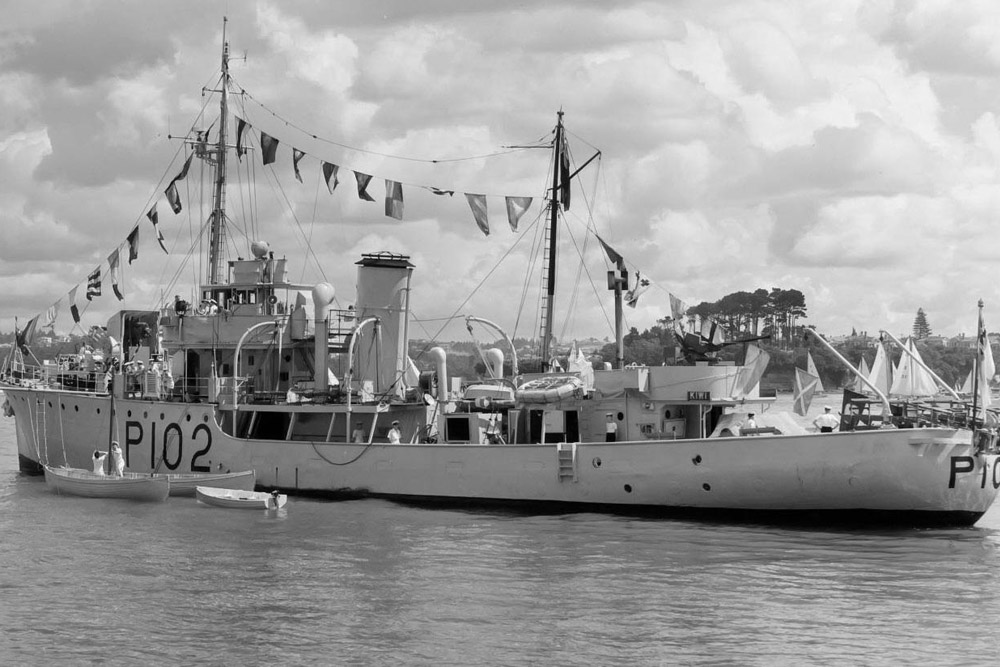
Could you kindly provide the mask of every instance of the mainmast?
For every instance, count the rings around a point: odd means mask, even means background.
[[[216,154],[216,178],[214,192],[214,205],[211,220],[209,241],[208,268],[208,284],[219,285],[222,277],[223,267],[222,247],[224,242],[226,181],[228,102],[229,74],[229,45],[226,39],[226,28],[227,18],[224,17],[222,61],[222,82],[220,100],[220,124]]]
[[[563,111],[559,110],[555,133],[553,155],[553,173],[551,195],[549,204],[550,216],[548,231],[548,245],[544,257],[547,261],[546,272],[543,319],[540,327],[541,345],[541,369],[548,372],[550,364],[554,300],[557,262],[557,230],[559,203],[559,195],[562,187],[568,188],[568,156],[564,156],[563,122]],[[568,201],[564,200],[564,204],[568,206]]]

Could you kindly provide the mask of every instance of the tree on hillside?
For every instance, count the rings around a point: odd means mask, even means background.
[[[922,308],[918,308],[912,329],[913,337],[919,340],[924,339],[930,336],[932,332],[927,320],[926,315]]]
[[[786,345],[790,344],[798,329],[797,319],[806,317],[805,296],[798,290],[785,290],[773,287],[770,291],[759,288],[752,292],[740,291],[729,294],[714,302],[702,302],[688,309],[687,314],[689,321],[694,318],[710,318],[720,324],[729,340],[750,336],[766,335],[776,342],[781,341]],[[660,322],[666,325],[666,320]]]

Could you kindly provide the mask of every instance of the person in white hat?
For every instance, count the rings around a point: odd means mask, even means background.
[[[113,474],[119,477],[124,476],[125,463],[122,451],[118,442],[113,440],[111,448]]]
[[[617,431],[618,427],[614,418],[614,414],[609,411],[606,415],[606,442],[615,442],[617,438]]]
[[[813,424],[821,433],[829,433],[834,431],[840,424],[840,420],[838,416],[832,414],[830,406],[824,406],[824,413],[813,420]]]
[[[399,427],[399,420],[394,420],[388,433],[388,439],[391,444],[400,444],[401,433]]]

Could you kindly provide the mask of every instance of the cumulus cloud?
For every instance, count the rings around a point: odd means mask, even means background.
[[[810,321],[824,331],[907,329],[921,306],[939,332],[968,330],[975,298],[994,296],[994,212],[1000,209],[1000,125],[990,103],[998,94],[997,8],[986,2],[826,2],[606,3],[564,0],[549,4],[387,1],[338,7],[305,1],[239,3],[228,13],[233,77],[243,94],[231,97],[233,110],[283,141],[273,169],[238,162],[242,184],[256,171],[258,214],[246,216],[233,185],[231,254],[238,257],[252,238],[264,238],[283,253],[307,257],[301,280],[329,279],[349,302],[356,255],[386,249],[414,257],[414,308],[428,321],[451,314],[460,304],[528,336],[536,330],[544,195],[552,178],[546,150],[505,148],[550,142],[557,110],[564,110],[575,167],[601,150],[601,156],[578,175],[560,257],[559,329],[568,337],[610,334],[605,258],[586,231],[596,229],[657,287],[629,317],[631,326],[649,327],[664,310],[667,290],[692,301],[714,300],[731,291],[776,287],[802,289],[809,303]],[[201,90],[217,88],[222,21],[216,9],[193,0],[148,7],[108,0],[91,3],[13,3],[0,42],[0,204],[0,238],[7,277],[26,276],[32,289],[3,297],[4,329],[16,311],[30,316],[64,294],[115,246],[142,217],[184,158],[177,136],[218,121]],[[161,205],[162,226],[177,248],[187,248],[208,214],[210,192],[199,189],[184,183],[185,212],[175,217]],[[178,274],[175,257],[144,253],[149,275],[135,274],[132,298],[155,302],[164,281],[200,279],[191,264]],[[502,207],[505,193],[536,197],[518,236],[508,230]],[[383,178],[404,182],[404,222],[382,216]],[[480,235],[461,192],[488,193],[492,235]],[[343,165],[340,190],[330,196],[321,180],[320,159]],[[373,174],[374,204],[357,200],[351,168]],[[291,145],[306,151],[302,185],[291,179]],[[456,189],[456,197],[437,197],[417,185]],[[95,304],[96,319],[115,304]]]

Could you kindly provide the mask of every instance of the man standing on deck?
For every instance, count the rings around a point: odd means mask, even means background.
[[[828,406],[824,406],[824,413],[820,415],[813,421],[813,425],[822,433],[828,433],[832,432],[838,427],[840,422],[839,418],[831,413],[831,408]]]
[[[363,429],[363,425],[361,421],[357,421],[351,438],[352,442],[357,443],[364,443],[367,439]]]
[[[614,414],[609,412],[610,413],[606,413],[606,442],[615,442],[616,440],[618,426],[614,418]]]
[[[390,429],[388,433],[388,437],[390,444],[400,444],[401,433],[399,427],[399,421],[393,421]]]

